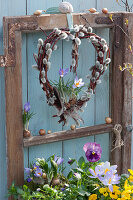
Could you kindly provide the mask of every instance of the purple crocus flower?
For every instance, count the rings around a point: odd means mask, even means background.
[[[25,112],[29,112],[31,107],[30,104],[30,102],[27,102],[24,106],[24,110]]]
[[[98,177],[101,182],[106,186],[108,186],[110,191],[113,192],[113,184],[119,184],[119,181],[121,178],[122,177],[117,175],[119,174],[113,174],[113,172],[109,171],[111,172],[108,171],[105,176],[100,176]]]
[[[72,86],[74,89],[79,87],[84,86],[84,82],[82,82],[82,78],[78,79],[77,75],[76,78],[75,78],[73,86]]]
[[[42,171],[43,170],[39,168],[39,169],[36,170],[34,176],[37,177],[41,177],[43,173]]]
[[[55,154],[54,159],[54,161],[58,164],[56,165],[61,165],[63,163],[64,159],[60,157],[57,157]]]
[[[100,144],[96,144],[95,142],[93,143],[86,143],[83,148],[83,149],[85,152],[86,157],[88,161],[93,162],[98,162],[96,161],[100,160],[102,151]]]
[[[27,175],[31,175],[29,174],[33,171],[32,170],[31,168],[25,168],[25,172]]]
[[[117,172],[116,167],[117,169],[117,165],[112,165],[111,167],[110,162],[106,161],[105,163],[101,163],[101,164],[96,166],[95,169],[96,170],[94,170],[90,168],[89,170],[92,176],[88,176],[91,178],[97,178],[99,176],[106,175],[107,172],[112,172],[110,173],[116,174]]]
[[[39,169],[39,166],[34,163],[33,166],[33,170],[35,170],[35,171]]]
[[[63,76],[67,75],[68,71],[69,73],[69,68],[65,69],[61,69],[60,67],[59,73],[60,77],[65,77]]]
[[[32,178],[28,177],[27,180],[27,182],[31,182],[32,180]]]

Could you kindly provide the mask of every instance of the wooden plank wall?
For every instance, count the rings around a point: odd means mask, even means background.
[[[39,74],[33,70],[31,66],[34,62],[33,53],[37,51],[36,47],[38,38],[44,35],[40,33],[38,34],[24,34],[22,47],[23,51],[22,53],[23,59],[23,82],[22,80],[23,88],[23,104],[28,100],[30,101],[32,107],[37,114],[31,122],[30,127],[32,131],[36,134],[40,128],[50,129],[54,131],[62,130],[63,129],[62,125],[57,125],[57,119],[51,119],[52,114],[54,113],[54,108],[53,110],[45,104],[45,100],[44,96],[37,79]],[[78,158],[79,156],[84,155],[82,148],[85,143],[89,141],[91,142],[96,141],[102,145],[103,151],[102,160],[109,160],[109,137],[108,133],[103,135],[102,135],[70,140],[62,142],[59,142],[32,147],[24,149],[25,162],[25,166],[29,166],[29,162],[33,161],[35,157],[40,157],[44,156],[47,157],[54,153],[64,157],[66,161],[70,157]],[[102,84],[97,87],[96,92],[96,96],[91,99],[86,110],[83,114],[83,118],[85,119],[85,125],[92,125],[104,123],[104,118],[109,115],[109,72],[107,72],[102,79]],[[0,52],[1,55],[3,51],[2,22],[3,16],[28,15],[33,13],[37,9],[46,9],[52,6],[56,6],[63,0],[46,0],[48,1],[40,0],[39,1],[33,0],[22,0],[24,1],[17,0],[7,1],[0,0],[0,45],[1,47]],[[1,133],[0,142],[0,199],[5,200],[6,188],[6,155],[5,132],[5,114],[4,73],[4,69],[0,69],[0,135]],[[63,66],[68,68],[69,64],[68,62],[70,55],[70,44],[65,42],[63,43],[61,42],[58,44],[59,48],[56,53],[52,56],[52,60],[53,66],[51,70],[50,77],[52,80],[58,76],[58,69]],[[111,11],[123,10],[114,1],[110,0],[109,1],[103,0],[85,1],[87,0],[69,0],[70,3],[72,3],[75,13],[91,7],[96,7],[99,12],[103,7],[107,7]],[[85,77],[86,69],[93,64],[95,59],[95,54],[93,49],[87,46],[84,40],[80,49],[80,65],[83,67],[79,69],[79,73],[81,77]],[[104,30],[100,29],[102,30],[97,30],[97,34],[98,34],[104,37],[108,40],[108,30]],[[82,51],[84,48],[88,48],[86,52]],[[63,127],[66,129],[69,127]]]

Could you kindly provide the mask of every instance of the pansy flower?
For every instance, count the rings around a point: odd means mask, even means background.
[[[69,73],[69,68],[65,69],[61,69],[60,67],[59,73],[60,77],[65,77],[63,76],[67,75],[68,71]]]
[[[74,89],[77,88],[84,86],[84,82],[82,82],[82,78],[78,79],[77,75],[76,78],[75,78],[73,86],[72,86]]]
[[[30,102],[27,102],[24,106],[24,110],[25,112],[29,112],[31,107],[30,104]]]
[[[83,148],[83,149],[85,152],[86,157],[88,161],[93,162],[98,162],[96,161],[100,160],[102,151],[100,144],[98,144],[94,142],[95,143],[86,143]]]

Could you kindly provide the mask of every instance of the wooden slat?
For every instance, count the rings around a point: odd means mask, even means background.
[[[126,70],[123,73],[123,102],[122,117],[123,133],[123,137],[124,145],[122,148],[122,173],[127,173],[128,169],[131,168],[131,152],[132,136],[132,132],[128,132],[126,126],[131,125],[132,123],[132,77],[130,73]],[[123,47],[125,50],[123,53],[123,63],[131,63],[133,66],[133,57],[132,53],[130,53],[128,49],[128,45],[130,44],[128,39],[124,34],[125,39],[125,43]],[[128,33],[131,40],[132,42],[133,40],[133,18],[131,15],[127,15],[126,12],[123,16],[123,25],[125,22],[126,17],[128,20]],[[126,29],[127,30],[126,26],[124,26],[124,29],[127,33]]]
[[[123,61],[122,59],[123,55],[123,42],[120,42],[124,40],[121,30],[118,28],[114,27],[114,28],[110,30],[110,42],[112,46],[112,58],[111,66],[110,80],[111,86],[110,84],[111,94],[111,113],[114,125],[115,124],[122,124],[122,111],[123,97],[122,78],[122,74],[119,68],[119,65],[122,65]],[[112,164],[116,164],[118,167],[118,172],[120,173],[122,168],[121,149],[122,148],[116,148],[110,155],[110,159]],[[114,147],[113,145],[115,140],[116,139],[114,134],[112,132],[111,137],[111,149],[115,148]],[[122,27],[123,27],[123,22],[122,17],[120,22],[119,20],[116,24]]]
[[[36,16],[32,15],[32,16],[9,17],[4,17],[3,20],[3,24],[5,24],[5,26],[8,26],[8,34],[4,36],[8,42],[8,50],[4,56],[4,63],[1,65],[4,65],[8,67],[15,66],[15,55],[16,51],[15,46],[15,31],[23,31],[27,32],[32,31],[40,31],[40,27],[45,30],[50,30],[56,27],[61,28],[67,28],[68,24],[67,23],[67,19],[66,14],[50,14],[52,15],[45,14],[47,15]],[[81,13],[75,13],[74,15],[73,13],[73,18],[74,24],[81,24],[85,25],[86,24],[95,28],[110,28],[114,26],[114,25],[109,18],[109,14],[106,15],[102,13],[97,14]],[[121,19],[121,13],[114,13],[113,16],[114,21],[120,21]],[[85,17],[86,21],[82,18]]]
[[[105,133],[112,131],[113,126],[112,124],[106,125],[108,124],[104,124],[102,125],[98,125],[89,127],[79,128],[73,131],[71,130],[63,131],[52,133],[48,135],[42,136],[34,136],[28,139],[24,139],[24,147],[36,145],[49,143],[54,142],[60,141],[67,140],[75,138],[79,138],[89,136]]]
[[[129,41],[125,35],[119,27],[116,27],[114,31],[112,31],[111,37],[111,39],[113,35],[114,41],[113,45],[112,64],[111,85],[111,102],[113,123],[116,124],[118,123],[122,125],[123,129],[122,134],[122,138],[124,142],[124,146],[119,148],[117,148],[112,152],[111,153],[111,160],[112,164],[117,164],[118,166],[118,172],[121,173],[126,173],[129,167],[130,169],[131,165],[131,133],[127,132],[126,126],[132,124],[132,77],[128,71],[121,72],[119,68],[119,65],[123,66],[125,62],[129,63],[129,62],[133,64],[132,56],[127,49],[129,44],[128,41]],[[133,13],[129,14],[130,13],[126,14],[122,14],[121,22],[119,21],[118,25],[126,31],[125,22],[125,18],[129,18],[129,26],[128,30],[130,35],[130,37],[133,41]],[[116,140],[115,135],[112,134],[112,143]],[[111,148],[114,148],[113,144]]]
[[[6,100],[6,124],[7,152],[7,171],[8,187],[11,186],[11,185],[14,180],[17,185],[22,185],[24,180],[24,170],[23,165],[24,167],[23,156],[23,133],[22,112],[22,74],[21,67],[22,63],[21,58],[21,32],[16,32],[16,49],[17,47],[16,56],[16,65],[15,67],[7,68],[5,70],[5,76]],[[6,30],[5,28],[5,32],[6,34]]]

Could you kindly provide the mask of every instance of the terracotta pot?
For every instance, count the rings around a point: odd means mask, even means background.
[[[23,132],[23,136],[24,138],[28,138],[32,135],[31,134],[29,130],[24,130]]]

